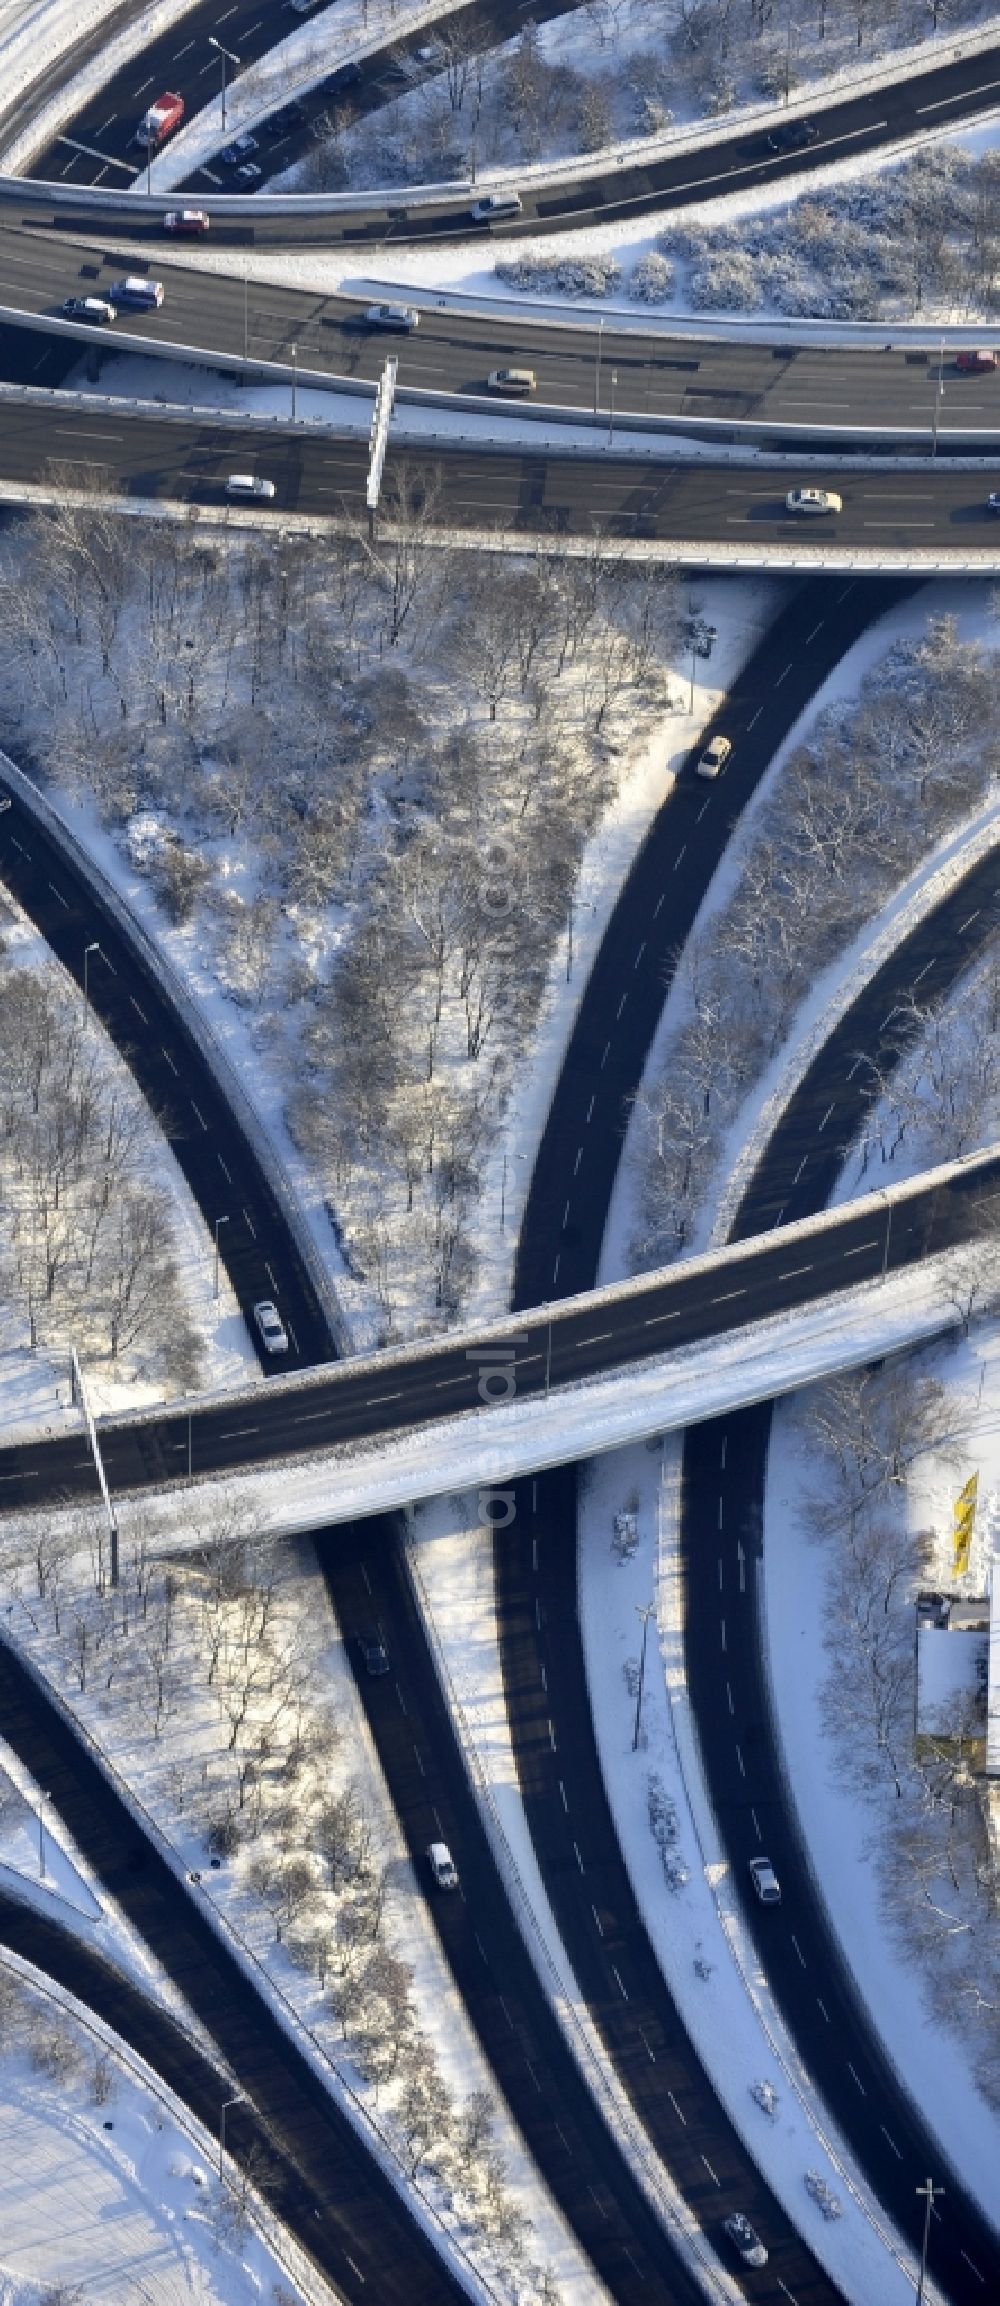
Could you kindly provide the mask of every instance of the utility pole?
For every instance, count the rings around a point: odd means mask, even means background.
[[[643,1627],[632,1751],[638,1750],[640,1734],[642,1700],[643,1696],[649,1619],[655,1616],[655,1603],[651,1601],[643,1606],[635,1605]]]
[[[944,364],[945,342],[942,337],[939,352],[939,367],[934,397],[931,452],[932,458],[936,457],[941,407],[944,391]]]
[[[929,2176],[922,2186],[916,2188],[917,2195],[925,2198],[925,2212],[923,2230],[919,2278],[915,2306],[923,2306],[926,2279],[930,2224],[935,2199],[943,2196],[946,2190],[941,2186],[936,2186]]]
[[[599,414],[600,398],[601,366],[602,359],[604,315],[599,316],[597,344],[595,362],[594,413],[595,420]]]

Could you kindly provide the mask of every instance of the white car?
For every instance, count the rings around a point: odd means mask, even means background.
[[[428,1845],[426,1855],[435,1884],[442,1889],[453,1890],[458,1887],[459,1877],[448,1846],[444,1842],[438,1841]]]
[[[745,2263],[757,2269],[764,2267],[768,2261],[768,2253],[755,2230],[742,2212],[737,2212],[728,2216],[724,2222],[724,2231]]]
[[[514,397],[524,397],[533,393],[536,387],[536,376],[534,370],[523,368],[505,368],[491,371],[486,378],[487,390]]]
[[[177,236],[198,237],[205,237],[210,232],[210,217],[206,211],[196,208],[185,208],[180,210],[165,212],[163,219],[163,228],[169,234]]]
[[[520,196],[515,192],[506,193],[496,192],[484,196],[473,205],[470,211],[472,220],[478,222],[486,222],[499,217],[521,214],[522,202]]]
[[[62,312],[65,317],[72,318],[95,325],[106,325],[114,322],[117,316],[115,307],[105,299],[94,296],[69,297],[62,305]]]
[[[707,779],[713,779],[718,776],[732,752],[732,741],[722,735],[715,735],[698,760],[696,770],[698,776]]]
[[[225,486],[227,496],[234,499],[249,499],[265,501],[273,500],[276,493],[275,483],[269,479],[251,474],[233,474],[228,476]]]
[[[407,332],[415,330],[419,324],[419,314],[415,309],[402,304],[390,303],[381,303],[368,306],[364,316],[366,324],[371,327]]]
[[[815,487],[803,487],[790,490],[785,499],[787,512],[805,515],[819,515],[839,513],[843,510],[843,499],[838,493]]]
[[[771,1905],[779,1903],[781,1899],[780,1886],[773,1868],[768,1858],[764,1856],[758,1856],[749,1861],[749,1871],[756,1896],[761,1903]]]
[[[266,1351],[273,1354],[282,1354],[288,1352],[289,1342],[287,1333],[272,1301],[258,1301],[253,1308],[254,1319]]]

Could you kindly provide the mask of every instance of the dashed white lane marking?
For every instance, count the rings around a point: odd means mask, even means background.
[[[821,1133],[824,1129],[835,1109],[834,1103],[830,1103],[818,1127]]]
[[[680,1309],[666,1312],[653,1317],[649,1317],[644,1320],[643,1326],[651,1326],[680,1317]]]
[[[798,1943],[796,1936],[792,1932],[791,1940],[798,1959],[802,1967],[807,1967],[806,1959]]]
[[[560,1777],[558,1782],[564,1810],[568,1815],[569,1806],[564,1783]]]
[[[166,1048],[161,1048],[161,1053],[175,1077],[178,1077],[178,1069]]]
[[[710,2177],[718,2187],[721,2183],[717,2174],[708,2160],[702,2153],[701,2158],[705,2167],[708,2172]]]
[[[669,2099],[678,2118],[683,2126],[687,2126],[686,2122],[686,2118],[679,2105],[673,2092],[668,2089],[667,2094]]]
[[[862,2095],[868,2095],[864,2085],[861,2081],[852,2063],[848,2061],[848,2070],[857,2088]]]
[[[624,1985],[619,1971],[616,1965],[611,1964],[612,1972],[622,1996],[625,2000],[629,1998],[627,1990]]]
[[[831,2023],[828,2012],[821,1998],[817,1996],[817,2004],[826,2023]]]
[[[577,1843],[574,1838],[573,1845],[574,1851],[580,1873],[584,1874],[585,1870],[584,1863]]]
[[[583,1155],[583,1148],[581,1144],[577,1150],[573,1173],[574,1179],[578,1173]]]
[[[884,2125],[880,2124],[880,2128],[884,2137],[897,2158],[901,2160],[904,2158],[901,2150]]]
[[[401,1390],[374,1397],[368,1397],[365,1402],[365,1406],[376,1406],[393,1401],[402,1397]]]

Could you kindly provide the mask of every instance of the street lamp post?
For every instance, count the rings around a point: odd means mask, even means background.
[[[219,1236],[220,1228],[229,1221],[228,1214],[216,1217],[214,1224],[214,1298],[217,1302],[219,1297],[220,1263]]]
[[[942,337],[939,353],[939,366],[934,396],[931,452],[932,458],[936,457],[941,408],[944,392],[944,364],[945,342]]]
[[[84,951],[83,991],[85,1008],[87,1008],[89,1001],[89,957],[91,953],[100,953],[101,949],[98,941],[93,941],[85,946]]]
[[[297,387],[297,344],[292,343],[291,348],[292,381],[291,386],[291,419],[294,424],[296,417]]]
[[[38,1800],[39,1860],[39,1876],[43,1881],[46,1877],[46,1870],[44,1836],[45,1835],[43,1804],[48,1797],[46,1793],[40,1789]]]
[[[223,2101],[220,2109],[219,2132],[219,2177],[221,2182],[224,2177],[224,2165],[226,2122],[227,2111],[240,2104],[247,2104],[251,2102],[242,2094],[238,2094]]]
[[[208,35],[208,44],[219,53],[221,68],[221,130],[225,134],[227,122],[226,101],[227,82],[226,77],[226,65],[228,61],[235,65],[239,64],[241,60],[239,54],[229,50],[213,36]]]
[[[936,2186],[931,2178],[927,2178],[923,2185],[916,2188],[917,2194],[925,2198],[925,2208],[919,2278],[915,2306],[923,2306],[926,2279],[930,2224],[935,2199],[943,2196],[946,2190],[941,2186]]]
[[[641,1618],[643,1627],[632,1751],[638,1750],[641,1722],[641,1706],[643,1697],[648,1629],[649,1621],[655,1614],[655,1602],[650,1602],[642,1606],[636,1605],[637,1613]]]
[[[603,315],[599,317],[597,343],[595,362],[594,414],[595,420],[599,414],[601,370],[604,320]]]
[[[612,368],[611,377],[608,442],[609,447],[613,444],[615,407],[615,393],[617,385],[617,371]]]

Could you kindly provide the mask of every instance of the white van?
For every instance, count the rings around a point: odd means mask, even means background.
[[[458,1886],[458,1874],[448,1846],[443,1841],[435,1841],[428,1846],[426,1854],[436,1887],[447,1890],[455,1890]]]
[[[113,286],[110,293],[111,301],[116,305],[123,305],[143,309],[158,309],[164,302],[164,290],[161,282],[138,276],[128,276]]]
[[[269,501],[274,499],[276,490],[274,482],[264,477],[241,473],[229,475],[225,483],[226,495],[231,498]]]

